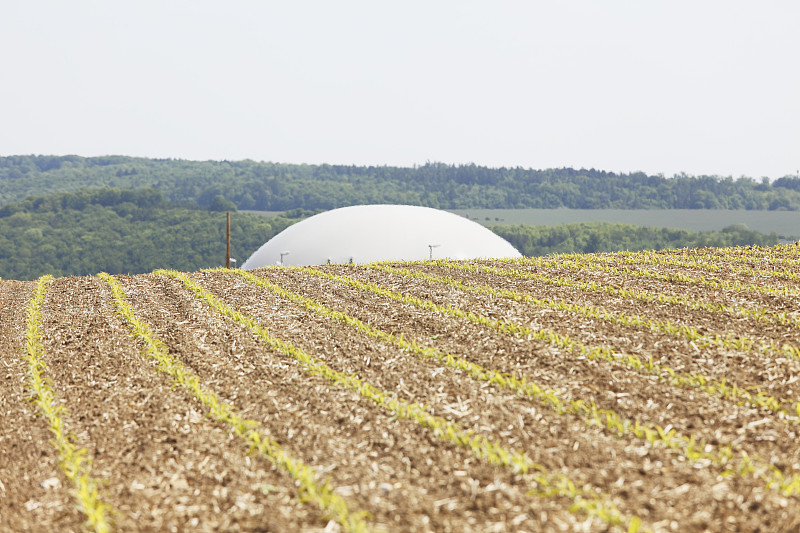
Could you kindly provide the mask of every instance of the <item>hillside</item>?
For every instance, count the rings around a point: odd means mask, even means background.
[[[643,173],[621,174],[592,169],[556,169],[490,168],[473,165],[451,165],[431,163],[412,168],[322,165],[299,165],[246,161],[196,161],[135,158],[119,156],[85,158],[77,156],[0,156],[0,205],[33,196],[103,187],[132,189],[150,187],[160,190],[168,201],[186,205],[210,206],[217,195],[232,202],[240,209],[278,211],[299,208],[314,210],[373,203],[390,203],[416,205],[445,209],[483,208],[674,209],[800,209],[800,178],[788,176],[774,181],[714,176],[649,176]]]
[[[0,530],[78,531],[88,521],[94,530],[389,531],[792,531],[800,527],[800,456],[796,435],[800,417],[800,248],[783,246],[562,256],[515,261],[429,262],[409,264],[193,272],[157,271],[150,275],[46,278],[30,282],[0,281],[0,350],[6,379],[0,380]]]
[[[236,208],[218,196],[211,209],[189,208],[167,202],[160,191],[148,188],[133,190],[106,188],[34,197],[0,207],[0,278],[30,280],[45,274],[58,276],[94,274],[98,272],[138,274],[158,268],[171,268],[187,271],[218,266],[225,263],[225,213],[219,210]],[[543,255],[561,252],[584,252],[734,245],[771,245],[777,243],[777,235],[764,235],[739,227],[727,228],[719,232],[699,232],[639,227],[620,224],[595,223],[544,227],[522,226],[495,226],[490,229],[506,239],[525,255]],[[315,213],[308,210],[296,209],[271,217],[235,212],[232,217],[231,254],[241,264],[267,240],[293,223]]]
[[[33,198],[0,207],[0,279],[32,279],[45,274],[60,276],[93,274],[102,271],[113,273],[144,273],[160,267],[192,270],[217,266],[225,263],[226,213],[204,209],[192,209],[168,203],[159,191],[152,189],[126,190],[116,188],[56,194]],[[280,216],[267,218],[253,214],[235,213],[232,217],[231,229],[232,241],[231,256],[242,262],[267,240],[298,220]]]

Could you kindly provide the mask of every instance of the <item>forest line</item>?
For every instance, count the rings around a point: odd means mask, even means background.
[[[432,163],[411,167],[289,164],[251,161],[193,161],[173,159],[152,159],[121,156],[84,157],[66,156],[0,156],[0,205],[47,194],[97,188],[135,189],[148,187],[160,190],[168,201],[187,206],[211,207],[216,199],[231,203],[241,210],[283,211],[296,208],[325,210],[352,205],[383,203],[418,205],[441,209],[503,208],[646,209],[713,209],[800,210],[800,176],[786,176],[771,182],[766,178],[680,175],[668,177],[637,172],[625,174],[593,169],[561,169],[492,168],[474,165],[455,165]]]
[[[313,210],[295,209],[273,217],[235,212],[235,207],[218,198],[214,209],[183,206],[168,202],[160,191],[148,188],[136,190],[114,189],[85,190],[72,193],[60,193],[28,199],[0,207],[0,278],[31,280],[45,274],[58,276],[95,274],[102,271],[112,274],[143,273],[159,268],[192,271],[219,266],[225,263],[225,209],[233,210],[231,233],[232,241],[231,255],[241,263],[270,238],[297,221],[314,214]],[[708,246],[773,245],[779,241],[776,234],[765,235],[740,226],[733,226],[712,233],[599,222],[549,226],[490,226],[492,231],[509,241],[524,255],[530,256],[566,252],[592,252]]]

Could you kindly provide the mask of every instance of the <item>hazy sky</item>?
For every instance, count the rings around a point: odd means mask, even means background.
[[[739,0],[421,1],[167,1],[0,0],[0,155],[29,154],[127,155],[169,158],[411,166],[431,161],[539,168],[570,166],[628,172],[710,174],[777,178],[800,170],[800,1]]]

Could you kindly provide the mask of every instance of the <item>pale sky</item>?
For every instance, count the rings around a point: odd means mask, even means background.
[[[796,0],[651,0],[491,1],[439,0],[391,2],[381,1],[138,0],[134,2],[70,0],[0,0],[0,155],[39,154],[91,156],[113,154],[166,158],[409,166],[431,161],[540,169],[567,166],[626,172],[709,174],[777,178],[800,170],[800,3]]]

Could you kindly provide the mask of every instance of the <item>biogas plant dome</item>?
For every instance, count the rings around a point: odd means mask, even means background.
[[[271,239],[261,247],[241,266],[245,269],[253,269],[276,264],[307,266],[329,263],[364,263],[387,260],[424,260],[432,258],[464,259],[521,257],[520,253],[508,242],[479,224],[452,213],[425,207],[398,205],[363,205],[336,209],[318,214],[289,227]]]

